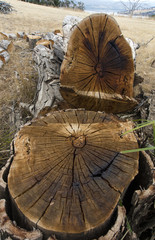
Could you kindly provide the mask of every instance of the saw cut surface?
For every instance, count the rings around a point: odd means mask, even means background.
[[[60,235],[67,234],[66,240],[71,235],[73,238],[81,234],[79,239],[85,239],[86,234],[97,229],[101,226],[104,228],[104,224],[109,220],[117,205],[121,195],[126,188],[137,173],[138,167],[138,153],[122,154],[119,151],[138,148],[137,142],[133,133],[122,136],[122,133],[132,128],[131,122],[120,122],[116,117],[99,112],[95,112],[80,110],[63,111],[55,112],[48,116],[35,120],[29,125],[22,128],[17,134],[14,145],[15,149],[15,155],[9,172],[8,181],[8,186],[10,194],[18,208],[24,215],[29,220],[43,230]]]
[[[129,45],[123,36],[117,23],[111,16],[104,14],[94,14],[82,20],[79,24],[75,26],[69,41],[67,51],[61,67],[61,74],[60,78],[61,84],[61,92],[64,99],[74,107],[84,107],[89,110],[99,110],[109,112],[123,112],[131,109],[136,105],[136,101],[132,98],[133,94],[134,64],[131,49]]]

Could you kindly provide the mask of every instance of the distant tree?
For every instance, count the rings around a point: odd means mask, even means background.
[[[73,1],[70,2],[70,7],[74,9],[75,8],[77,7],[76,3]]]
[[[84,3],[82,2],[78,2],[77,5],[74,1],[74,0],[69,1],[71,0],[20,0],[23,1],[33,3],[45,5],[51,5],[55,7],[62,7],[73,8],[73,9],[77,8],[83,10],[84,10]]]
[[[57,7],[59,7],[61,3],[61,1],[59,0],[50,0],[51,5],[50,3],[50,5]]]
[[[125,9],[128,13],[128,14],[133,15],[134,11],[139,9],[141,5],[140,2],[142,0],[128,0],[128,2],[127,3],[123,1],[121,1],[121,2]]]
[[[79,10],[84,10],[85,9],[84,4],[83,2],[78,2],[77,8],[81,9]]]

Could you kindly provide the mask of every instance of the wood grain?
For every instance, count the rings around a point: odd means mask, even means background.
[[[62,64],[61,69],[60,81],[62,86],[61,91],[63,97],[76,108],[81,107],[82,100],[84,99],[86,109],[92,110],[92,104],[96,110],[111,112],[122,112],[130,109],[137,104],[132,98],[133,94],[134,67],[131,49],[129,45],[123,36],[117,23],[113,18],[105,14],[93,14],[86,18],[77,25],[71,35],[68,45],[68,49]],[[74,95],[70,94],[69,88],[74,90],[75,94]],[[115,98],[115,94],[121,96],[123,100]],[[112,96],[106,99],[104,93]],[[106,105],[104,101],[108,102],[108,107],[105,108]],[[92,99],[88,96],[92,94]],[[111,111],[111,106],[115,105]],[[81,100],[79,103],[79,97],[80,96]],[[124,104],[125,100],[128,103]]]
[[[137,148],[137,142],[135,137],[132,133],[122,136],[121,133],[132,128],[131,122],[120,122],[116,117],[99,112],[95,112],[80,110],[70,110],[65,111],[54,112],[47,116],[35,120],[29,125],[22,128],[17,135],[15,142],[15,154],[13,162],[11,166],[8,178],[8,185],[9,191],[16,205],[25,216],[30,221],[44,232],[55,233],[58,237],[63,235],[63,239],[83,239],[91,232],[92,236],[94,231],[102,227],[102,231],[108,228],[107,224],[111,217],[115,209],[122,194],[136,174],[138,170],[138,153],[122,154],[119,151]]]

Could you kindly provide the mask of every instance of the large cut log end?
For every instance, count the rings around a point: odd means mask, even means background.
[[[67,52],[63,61],[61,68],[60,80],[62,85],[61,92],[65,100],[69,102],[72,106],[77,108],[85,106],[86,109],[91,110],[102,110],[108,112],[111,106],[112,108],[111,112],[123,112],[131,109],[138,103],[132,99],[133,93],[134,66],[131,48],[123,36],[117,23],[113,18],[105,14],[93,14],[81,21],[74,29],[69,40]],[[71,90],[76,94],[70,94]],[[106,106],[108,104],[108,111],[107,111]],[[85,101],[85,105],[81,103]],[[116,106],[113,109],[113,104]]]
[[[54,112],[45,117],[37,119],[28,125],[22,128],[17,135],[14,146],[15,150],[14,158],[9,172],[8,181],[8,187],[12,200],[13,208],[16,208],[19,216],[25,217],[27,224],[38,227],[47,237],[54,233],[58,238],[69,239],[85,239],[85,237],[95,237],[106,233],[114,222],[116,208],[120,198],[123,193],[138,172],[138,153],[121,154],[120,152],[124,150],[137,148],[137,142],[133,133],[122,135],[122,133],[132,128],[131,122],[120,122],[116,117],[99,112],[95,112],[80,110],[69,110],[67,111]],[[14,213],[15,217],[18,214]]]

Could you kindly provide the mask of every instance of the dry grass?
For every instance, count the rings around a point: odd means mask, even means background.
[[[28,3],[16,0],[5,0],[13,6],[16,11],[8,15],[0,15],[0,31],[13,32],[21,31],[30,32],[36,31],[47,32],[57,29],[61,29],[62,27],[62,22],[64,18],[66,15],[70,15],[77,16],[82,18],[88,15],[88,14],[81,11],[75,11],[67,9],[63,9],[57,8],[38,5],[30,3]]]

